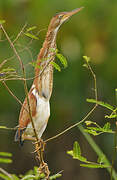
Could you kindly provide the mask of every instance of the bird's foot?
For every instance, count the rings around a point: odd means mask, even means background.
[[[39,171],[40,174],[44,173],[46,177],[45,176],[46,180],[49,180],[50,171],[49,170],[47,163],[44,162],[40,164]]]
[[[34,152],[35,153],[41,150],[43,152],[44,152],[46,143],[43,141],[44,140],[40,138],[39,141],[36,141],[32,144],[35,144],[35,148],[36,148]]]

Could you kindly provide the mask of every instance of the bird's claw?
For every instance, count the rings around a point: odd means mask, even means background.
[[[40,164],[39,171],[40,174],[43,173],[46,175],[46,179],[49,180],[50,171],[49,170],[47,163],[44,162]]]
[[[35,150],[33,153],[35,153],[41,150],[43,153],[45,148],[46,143],[42,140],[44,139],[39,139],[39,141],[36,141],[32,144],[34,144],[36,149]]]

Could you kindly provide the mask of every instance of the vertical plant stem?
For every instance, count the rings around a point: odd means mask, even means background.
[[[88,67],[91,73],[94,80],[94,86],[95,98],[96,102],[98,100],[97,87],[97,81],[96,76],[92,68],[88,62],[87,63]],[[97,105],[97,104],[96,103],[96,105]]]
[[[115,127],[116,125],[115,129],[114,140],[114,148],[113,152],[112,165],[111,169],[110,178],[112,180],[113,178],[113,173],[114,163],[116,158],[117,148],[117,117],[115,120]],[[115,89],[115,94],[116,104],[117,106],[117,89]],[[116,116],[117,114],[117,112],[115,111]]]

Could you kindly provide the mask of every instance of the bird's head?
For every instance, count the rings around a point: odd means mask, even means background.
[[[57,13],[52,19],[49,26],[49,29],[54,30],[58,30],[61,25],[66,21],[73,15],[77,13],[84,8],[82,7],[80,8],[78,8],[68,12],[65,12]]]

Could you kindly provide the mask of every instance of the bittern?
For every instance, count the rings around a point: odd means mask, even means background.
[[[53,66],[51,62],[50,64],[50,61],[54,61],[55,57],[55,53],[52,49],[56,50],[56,37],[59,29],[62,24],[66,21],[73,15],[79,12],[82,8],[83,7],[75,9],[69,12],[64,12],[58,13],[51,19],[43,46],[41,49],[37,59],[37,63],[35,69],[35,78],[28,94],[28,96],[30,107],[32,117],[38,136],[39,140],[40,139],[47,125],[50,114],[50,106],[49,101],[52,93],[53,83]],[[19,122],[18,129],[15,136],[15,141],[19,141],[22,146],[24,140],[26,139],[30,139],[34,138],[34,132],[29,114],[29,112],[25,109],[28,109],[28,105],[27,98],[25,98],[23,105],[22,105],[19,117]],[[41,69],[43,72],[40,73]],[[40,66],[41,68],[37,67]]]

